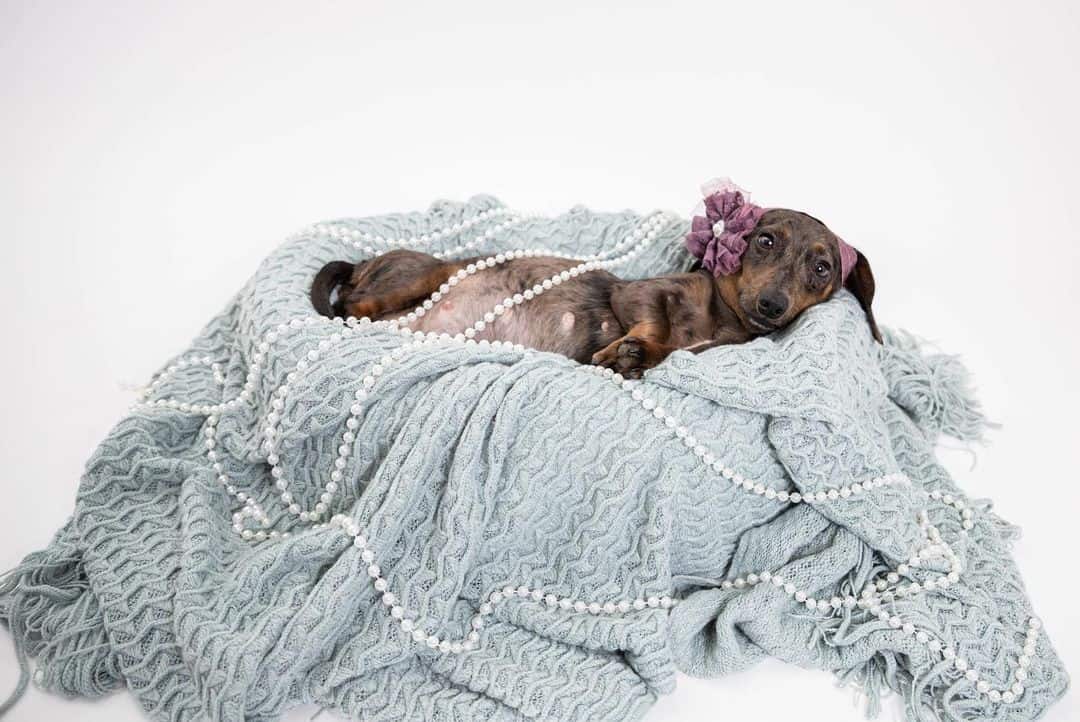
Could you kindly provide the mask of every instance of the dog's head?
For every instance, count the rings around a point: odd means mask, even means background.
[[[746,236],[747,247],[738,272],[722,278],[727,280],[727,295],[736,297],[727,299],[746,328],[756,334],[769,333],[787,325],[806,309],[829,298],[841,287],[845,287],[855,295],[864,310],[874,338],[880,342],[881,337],[871,310],[875,287],[873,275],[867,259],[857,251],[857,259],[846,280],[842,278],[840,239],[820,221],[805,213],[786,209],[771,209],[764,212],[757,224]]]

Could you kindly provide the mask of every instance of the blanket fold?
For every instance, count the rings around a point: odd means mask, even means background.
[[[78,487],[74,514],[46,548],[0,579],[0,615],[22,659],[36,658],[36,684],[63,695],[97,697],[125,685],[154,720],[271,720],[307,702],[369,720],[636,720],[674,686],[676,669],[702,676],[736,673],[768,655],[830,672],[865,691],[873,706],[885,690],[900,693],[908,720],[1033,720],[1064,692],[1069,680],[1031,604],[1009,553],[1012,528],[957,488],[932,452],[939,434],[978,439],[986,422],[956,359],[923,353],[911,336],[889,331],[884,348],[872,342],[856,300],[844,291],[773,336],[696,355],[678,351],[639,382],[624,382],[561,357],[498,344],[412,338],[382,324],[347,324],[313,316],[306,292],[317,269],[333,258],[356,260],[404,245],[456,257],[523,248],[576,257],[599,253],[625,278],[686,269],[685,220],[666,215],[653,226],[634,213],[596,213],[580,207],[554,218],[525,217],[481,195],[465,203],[438,202],[425,212],[318,223],[286,241],[182,354],[161,369],[142,398],[97,448]]]

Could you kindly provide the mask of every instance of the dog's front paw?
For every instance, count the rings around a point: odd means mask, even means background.
[[[633,379],[640,379],[646,369],[647,350],[643,340],[635,337],[626,337],[593,355],[593,364],[612,369],[626,378]]]

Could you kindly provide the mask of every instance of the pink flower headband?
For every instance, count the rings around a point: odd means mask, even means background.
[[[740,269],[742,257],[748,246],[745,237],[759,222],[767,209],[750,202],[748,193],[727,178],[711,180],[702,186],[705,216],[695,215],[692,221],[691,230],[686,237],[686,246],[692,255],[701,260],[702,266],[717,276],[731,275]],[[857,261],[857,250],[838,237],[842,280],[846,280]]]

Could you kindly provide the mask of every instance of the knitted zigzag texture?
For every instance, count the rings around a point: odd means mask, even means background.
[[[240,504],[219,484],[203,447],[206,416],[179,408],[140,405],[120,421],[89,460],[70,519],[50,544],[0,580],[0,619],[12,632],[21,658],[37,658],[36,684],[63,695],[96,697],[125,686],[155,720],[272,720],[299,703],[313,703],[367,720],[635,720],[674,685],[675,670],[711,677],[744,669],[767,655],[835,673],[875,697],[887,688],[901,693],[909,719],[1033,719],[1064,692],[1068,679],[1044,632],[1019,699],[995,703],[914,637],[859,607],[813,613],[772,584],[726,589],[721,581],[768,569],[822,599],[859,591],[878,574],[909,559],[926,540],[916,516],[923,509],[965,565],[961,580],[947,588],[893,600],[889,609],[954,648],[997,689],[1008,689],[1033,609],[1008,550],[1013,531],[982,502],[969,500],[975,527],[965,532],[955,510],[924,495],[935,490],[966,499],[932,455],[943,415],[978,414],[936,363],[893,334],[884,349],[872,342],[856,302],[844,292],[769,338],[695,355],[677,351],[639,386],[683,423],[716,458],[758,484],[810,494],[900,472],[911,480],[843,498],[792,504],[746,490],[715,472],[624,389],[560,356],[477,344],[445,343],[410,350],[371,388],[332,510],[359,525],[397,602],[430,633],[461,640],[490,593],[509,585],[598,604],[672,595],[678,604],[596,615],[516,595],[494,606],[475,650],[449,654],[414,640],[389,613],[359,551],[338,526],[305,524],[282,507],[261,442],[274,391],[293,374],[281,416],[278,456],[299,505],[313,508],[331,472],[355,393],[371,367],[403,343],[399,334],[369,326],[323,347],[317,363],[302,362],[342,327],[304,321],[276,338],[256,375],[251,399],[219,414],[216,450],[230,480],[261,504],[285,539],[243,540],[231,527]],[[423,240],[423,251],[449,250],[478,234],[480,253],[541,246],[571,257],[610,250],[642,222],[634,213],[596,213],[580,207],[554,218],[530,218],[487,234],[484,220],[466,235],[428,235],[502,205],[483,195],[464,203],[437,202],[428,211],[322,223],[286,240],[181,355],[213,358],[224,381],[203,364],[180,367],[154,388],[153,397],[210,405],[238,395],[265,334],[313,313],[306,293],[324,262],[370,256],[348,241],[364,235]],[[683,270],[690,262],[681,245],[685,221],[664,226],[655,242],[615,272],[627,278]]]

